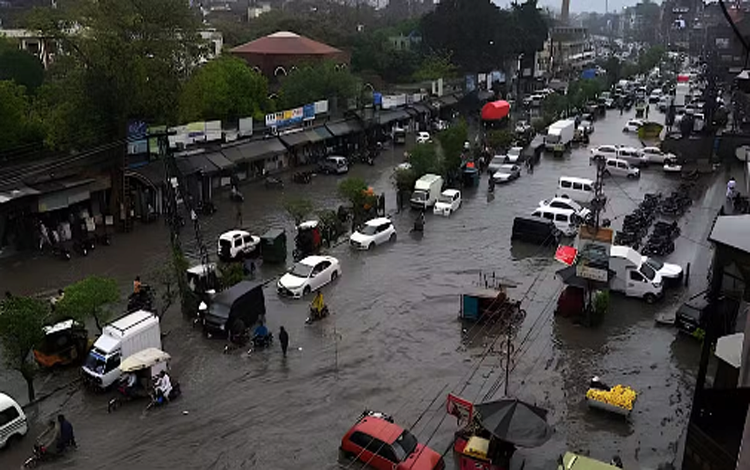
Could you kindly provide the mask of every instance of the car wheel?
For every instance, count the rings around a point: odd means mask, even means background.
[[[632,174],[628,174],[627,177],[629,179],[635,179],[635,175]]]
[[[368,251],[373,249],[375,245],[375,244],[376,243],[372,242],[368,244],[367,249]]]
[[[305,287],[303,290],[303,296],[306,296],[310,294],[311,290],[310,285],[306,286]]]
[[[603,172],[604,177],[605,176],[609,176],[611,175],[609,171],[610,170],[606,170],[606,168]]]
[[[389,237],[389,242],[395,242],[397,237],[396,233],[392,233]]]
[[[338,271],[334,271],[331,276],[331,282],[332,282],[336,280],[338,276]]]
[[[653,294],[649,293],[644,296],[644,300],[649,304],[652,304],[656,302],[656,296]]]

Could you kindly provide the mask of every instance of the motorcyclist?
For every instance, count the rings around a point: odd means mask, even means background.
[[[50,418],[47,424],[47,428],[38,436],[36,444],[40,449],[41,452],[51,452],[53,453],[57,451],[57,445],[60,440],[60,429],[55,420]]]
[[[77,448],[77,444],[75,440],[72,424],[65,419],[64,415],[61,414],[57,417],[59,425],[59,438],[57,442],[57,448],[58,452],[62,452],[67,448],[71,446]]]
[[[423,209],[415,221],[415,225],[414,229],[417,231],[423,231],[426,221],[425,216],[425,212]]]
[[[264,339],[268,336],[269,332],[268,329],[262,321],[258,323],[258,325],[254,330],[254,335],[253,340],[260,339],[260,340]]]
[[[311,319],[315,320],[319,319],[323,317],[323,312],[326,307],[323,297],[322,292],[318,291],[315,297],[311,303],[310,309],[311,313]]]
[[[169,376],[166,371],[162,370],[159,375],[156,381],[155,386],[155,390],[157,399],[162,398],[168,401],[169,400],[169,396],[172,390],[171,380]]]

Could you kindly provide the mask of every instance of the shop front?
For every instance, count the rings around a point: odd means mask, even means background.
[[[264,173],[274,173],[282,170],[289,165],[289,159],[287,149],[281,141],[276,137],[263,139],[222,147],[221,154],[236,166],[235,177],[240,181],[251,179],[258,179],[262,177]]]

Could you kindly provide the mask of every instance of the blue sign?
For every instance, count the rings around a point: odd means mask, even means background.
[[[382,93],[377,92],[373,92],[373,104],[376,106],[382,106]]]
[[[148,125],[143,121],[131,121],[128,125],[127,137],[128,143],[128,155],[135,155],[142,154],[148,152],[148,143],[146,139],[147,137]]]
[[[588,69],[583,71],[581,75],[583,79],[594,79],[596,76],[596,69]]]
[[[303,106],[303,121],[314,120],[315,118],[315,105],[313,104],[308,104]]]
[[[476,82],[476,78],[478,78],[474,75],[466,75],[466,92],[469,93],[475,91],[477,86]]]

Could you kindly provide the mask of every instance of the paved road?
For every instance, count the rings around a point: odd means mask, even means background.
[[[687,417],[699,350],[698,344],[654,324],[655,313],[674,307],[687,291],[673,291],[656,307],[615,295],[603,326],[587,330],[551,316],[561,285],[553,273],[561,266],[552,260],[552,251],[509,242],[513,216],[528,214],[540,201],[553,195],[560,175],[595,177],[584,147],[559,160],[544,155],[534,172],[505,187],[497,187],[493,198],[488,200],[485,179],[479,189],[465,192],[463,208],[449,218],[429,217],[423,239],[409,236],[413,213],[393,215],[400,236],[395,244],[364,253],[352,252],[345,244],[330,251],[341,260],[344,275],[324,292],[334,316],[313,326],[304,326],[308,301],[279,300],[272,288],[266,291],[269,324],[275,331],[282,324],[290,331],[292,352],[285,361],[277,349],[249,354],[221,354],[223,342],[206,340],[176,313],[164,319],[164,329],[171,330],[163,347],[173,355],[175,376],[181,380],[184,396],[171,406],[145,414],[135,402],[108,416],[104,398],[76,390],[59,394],[31,410],[35,420],[63,408],[75,425],[81,449],[50,468],[185,468],[206,469],[265,468],[269,469],[336,468],[339,440],[363,408],[386,411],[441,453],[450,443],[456,422],[444,413],[444,398],[449,390],[475,401],[503,396],[500,356],[481,354],[492,341],[491,332],[457,322],[459,294],[473,287],[481,271],[519,283],[512,295],[522,299],[527,316],[515,340],[516,355],[509,394],[548,408],[557,433],[543,448],[521,452],[530,468],[550,468],[558,454],[569,447],[605,460],[618,453],[629,466],[652,468],[673,458]],[[159,223],[116,237],[114,246],[67,263],[41,258],[0,265],[0,276],[13,292],[26,293],[55,289],[93,272],[117,277],[125,290],[135,273],[143,275],[162,262],[167,244],[165,228]],[[693,264],[691,291],[705,284],[705,266],[710,254],[705,239],[715,209],[721,202],[721,182],[704,181],[696,192],[697,202],[681,221],[683,236],[670,260]],[[280,206],[284,195],[302,193],[322,208],[334,208],[340,203],[334,189],[341,178],[319,176],[307,187],[288,185],[282,193],[249,186],[242,215],[257,234],[277,225],[292,229]],[[587,382],[595,374],[609,382],[627,384],[642,392],[630,422],[588,411],[583,400]],[[610,201],[605,213],[617,227],[645,192],[668,191],[678,183],[650,167],[638,181],[610,180],[605,188]],[[374,167],[356,166],[350,174],[363,176],[378,191],[388,191],[389,210],[395,202],[389,175],[401,157],[401,149],[386,150]],[[627,117],[612,112],[599,122],[591,144],[616,143],[639,145],[635,137],[620,132]],[[211,248],[218,233],[234,225],[234,212],[224,204],[219,213],[202,224]],[[0,466],[13,469],[29,451],[32,442],[29,438],[0,456]],[[21,396],[24,389],[13,373],[1,374],[2,388]],[[39,380],[45,389],[63,379],[57,376]],[[269,277],[279,272],[265,266],[260,275]],[[473,340],[463,345],[464,328]]]

